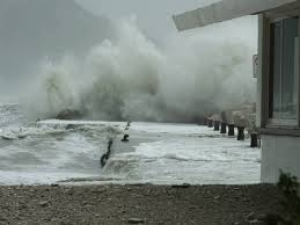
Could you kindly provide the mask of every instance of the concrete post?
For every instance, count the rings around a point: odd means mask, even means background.
[[[234,128],[234,124],[229,124],[228,127],[228,136],[234,136],[235,135]]]
[[[213,127],[213,120],[212,119],[208,119],[208,127],[211,128]]]
[[[251,136],[251,140],[250,147],[254,148],[257,147],[258,147],[258,134],[256,133],[251,133],[250,136]]]
[[[246,128],[239,126],[238,129],[238,133],[237,140],[241,141],[245,139],[244,130]]]
[[[220,129],[220,121],[214,121],[214,131],[219,131]]]
[[[226,134],[227,132],[227,124],[223,122],[221,124],[221,129],[220,133],[222,134]]]
[[[203,120],[203,125],[206,126],[208,125],[208,120],[209,119],[205,118]]]

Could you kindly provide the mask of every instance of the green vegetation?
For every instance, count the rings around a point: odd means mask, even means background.
[[[280,175],[278,184],[277,185],[279,189],[282,194],[282,198],[280,202],[282,208],[281,212],[277,215],[270,215],[268,216],[266,221],[267,225],[300,225],[300,204],[299,187],[299,183],[296,177],[291,175],[290,173],[285,173],[282,171],[280,171]]]
[[[281,204],[283,208],[283,211],[281,216],[284,224],[289,225],[287,224],[296,225],[300,225],[300,203],[299,188],[299,184],[297,178],[289,173],[284,173],[280,170],[280,176],[279,180],[278,185],[279,190],[283,193],[284,198],[282,199]]]

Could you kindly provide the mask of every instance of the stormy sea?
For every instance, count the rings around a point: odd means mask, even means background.
[[[0,99],[0,185],[65,183],[79,184],[86,183],[143,183],[166,184],[181,183],[204,184],[245,184],[259,182],[260,159],[260,148],[249,148],[249,139],[239,143],[235,138],[229,138],[204,126],[197,125],[197,121],[205,116],[224,110],[238,109],[241,104],[255,102],[255,81],[252,76],[252,57],[256,52],[256,41],[255,36],[257,19],[250,17],[241,21],[248,26],[239,26],[240,20],[214,27],[204,28],[196,34],[188,34],[170,38],[167,45],[160,46],[153,43],[139,30],[134,18],[123,20],[118,25],[118,33],[114,39],[104,41],[80,58],[68,55],[58,60],[43,60],[26,79],[20,80],[13,92],[14,96]],[[110,157],[103,168],[100,163],[101,156],[108,151],[108,140],[113,140]],[[78,114],[78,118],[61,118],[57,115],[65,110],[72,110]],[[126,133],[129,137],[127,142],[120,141]]]
[[[12,103],[0,103],[0,179],[1,185],[26,184],[46,184],[60,182],[79,184],[86,183],[141,183],[168,184],[181,183],[204,184],[246,184],[259,182],[260,159],[260,149],[249,148],[249,141],[237,142],[235,138],[229,138],[221,135],[204,126],[193,124],[177,124],[173,123],[133,122],[128,126],[126,121],[120,122],[90,121],[74,121],[48,120],[31,123],[25,119],[20,110],[18,104]],[[107,151],[109,139],[113,139],[112,153],[104,169],[100,164],[100,157]],[[121,142],[124,133],[129,134],[129,142]]]

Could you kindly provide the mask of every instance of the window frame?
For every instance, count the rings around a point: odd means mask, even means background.
[[[281,118],[270,118],[271,112],[271,102],[272,96],[271,90],[273,83],[271,83],[273,74],[271,74],[272,70],[271,67],[274,65],[272,65],[271,44],[272,43],[271,38],[272,38],[271,33],[271,24],[282,21],[286,19],[294,17],[298,17],[298,65],[300,65],[300,11],[298,11],[291,13],[288,10],[279,14],[274,14],[270,13],[264,15],[266,20],[264,24],[268,26],[264,28],[264,35],[267,37],[263,39],[264,45],[267,45],[267,59],[263,59],[263,63],[265,67],[263,74],[267,73],[267,83],[263,84],[263,89],[268,85],[267,91],[262,93],[263,104],[267,104],[268,105],[261,108],[266,111],[261,114],[264,116],[262,127],[273,129],[300,129],[300,68],[298,67],[297,73],[298,79],[297,92],[297,96],[296,103],[297,101],[296,111],[297,111],[295,119]],[[282,55],[280,60],[282,63]],[[283,78],[280,76],[280,80]],[[282,67],[282,64],[279,65]]]

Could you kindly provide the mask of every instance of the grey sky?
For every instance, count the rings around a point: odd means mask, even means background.
[[[209,3],[214,0],[158,0],[154,1],[136,0],[75,0],[87,9],[97,14],[101,14],[113,19],[118,19],[118,18],[134,14],[137,16],[139,25],[147,34],[154,38],[160,39],[173,32],[176,32],[175,27],[173,23],[171,18],[172,14],[181,12],[198,7],[201,5]]]

